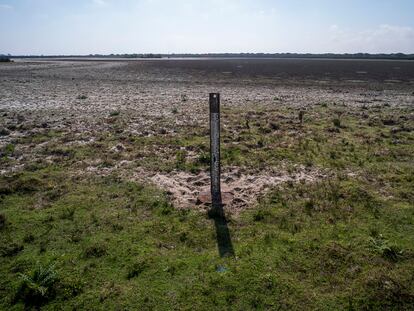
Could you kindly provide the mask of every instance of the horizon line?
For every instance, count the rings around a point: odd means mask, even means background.
[[[388,53],[379,52],[375,53],[359,52],[348,53],[326,52],[321,53],[303,52],[195,52],[197,53],[189,52],[180,52],[166,53],[150,52],[146,52],[116,53],[100,53],[78,54],[71,53],[59,54],[22,54],[0,53],[0,56],[17,57],[43,57],[66,56],[88,57],[93,56],[115,56],[154,55],[168,56],[169,55],[236,55],[266,55],[270,56],[273,55],[305,55],[312,56],[335,55],[348,55],[352,56],[361,55],[372,56],[381,55],[392,56],[396,55],[405,56],[409,56],[414,55],[414,51],[411,53],[396,52]]]

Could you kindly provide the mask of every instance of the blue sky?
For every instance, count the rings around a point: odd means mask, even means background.
[[[0,0],[0,53],[23,54],[45,54],[136,53],[166,53],[243,52],[299,52],[322,53],[326,52],[347,53],[359,52],[382,53],[401,52],[414,54],[414,0],[174,0]]]

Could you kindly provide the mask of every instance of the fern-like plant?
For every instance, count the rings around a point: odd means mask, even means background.
[[[55,267],[54,263],[47,266],[43,266],[38,263],[33,271],[27,274],[20,273],[19,278],[21,279],[21,283],[18,289],[16,296],[16,300],[21,300],[27,305],[40,305],[50,299],[54,294],[54,286],[57,280],[57,274],[54,268]]]
[[[371,246],[376,252],[382,255],[382,257],[383,257],[392,261],[396,261],[402,257],[403,255],[403,250],[402,250],[397,246],[392,244],[386,239],[384,237],[381,233],[378,237],[374,237],[370,238]]]

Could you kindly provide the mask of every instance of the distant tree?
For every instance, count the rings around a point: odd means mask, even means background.
[[[12,60],[8,57],[4,56],[0,56],[0,62],[12,62]]]

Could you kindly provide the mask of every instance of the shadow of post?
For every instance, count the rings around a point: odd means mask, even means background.
[[[210,214],[210,218],[214,219],[218,249],[220,257],[232,257],[235,255],[233,245],[231,239],[230,232],[228,226],[228,222],[226,218],[224,213],[223,206],[220,201],[212,205],[212,209],[209,214]]]

